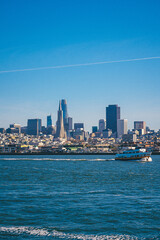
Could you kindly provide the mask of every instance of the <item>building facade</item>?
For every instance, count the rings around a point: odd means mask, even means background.
[[[39,134],[41,131],[42,124],[42,120],[40,119],[28,119],[27,128],[27,133],[30,135],[39,135]]]
[[[123,134],[127,134],[128,128],[128,120],[126,119],[118,119],[117,122],[117,136],[118,138],[122,137]]]
[[[100,119],[99,122],[99,132],[103,132],[104,129],[106,129],[106,121],[104,119]]]
[[[117,120],[120,119],[120,107],[117,105],[108,105],[110,106],[106,107],[106,127],[107,129],[111,129],[113,134],[117,135]]]
[[[92,133],[98,132],[98,127],[96,126],[92,126]]]
[[[47,115],[47,128],[51,126],[52,126],[52,118],[50,114],[48,117]]]
[[[76,131],[78,129],[83,129],[84,131],[84,123],[74,123],[74,130]]]
[[[61,102],[60,100],[59,104],[58,117],[57,121],[56,134],[56,138],[66,138],[66,133],[64,127],[63,116],[63,112]]]
[[[73,119],[70,117],[68,117],[68,130],[72,130],[73,128]]]
[[[66,99],[62,99],[61,102],[61,106],[63,113],[63,118],[64,128],[66,132],[68,129],[68,114],[67,107],[67,103]]]
[[[134,121],[134,130],[138,130],[140,133],[140,135],[146,134],[146,122],[144,121]]]

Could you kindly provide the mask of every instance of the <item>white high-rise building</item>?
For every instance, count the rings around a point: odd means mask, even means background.
[[[128,126],[128,120],[126,119],[118,119],[117,122],[117,132],[118,138],[122,137],[123,134],[127,134]]]

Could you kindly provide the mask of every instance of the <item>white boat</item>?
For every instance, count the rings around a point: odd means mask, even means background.
[[[131,148],[133,149],[129,149],[122,152],[122,153],[117,154],[116,153],[115,160],[125,160],[123,161],[130,160],[137,160],[148,161],[152,161],[151,154],[151,152],[149,152],[145,149],[135,149]]]

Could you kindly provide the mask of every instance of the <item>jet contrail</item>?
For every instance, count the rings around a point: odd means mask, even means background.
[[[54,66],[46,67],[31,68],[25,69],[20,69],[10,70],[6,70],[0,71],[0,74],[5,73],[23,72],[26,71],[36,71],[40,70],[55,69],[68,68],[77,67],[86,66],[97,65],[113,63],[130,62],[136,61],[151,60],[156,59],[160,59],[160,58],[158,55],[157,57],[153,57],[139,58],[123,60],[119,60],[107,61],[100,62],[84,63],[79,64],[65,65]]]

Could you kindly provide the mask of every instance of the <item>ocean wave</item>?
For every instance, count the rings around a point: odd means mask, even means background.
[[[81,234],[65,233],[60,231],[54,230],[52,230],[50,231],[44,228],[38,228],[22,226],[18,226],[20,227],[0,227],[0,233],[6,234],[8,233],[9,235],[13,234],[14,236],[23,234],[27,235],[47,237],[55,237],[61,239],[73,239],[90,240],[138,240],[138,238],[134,236],[124,235],[89,235]]]

